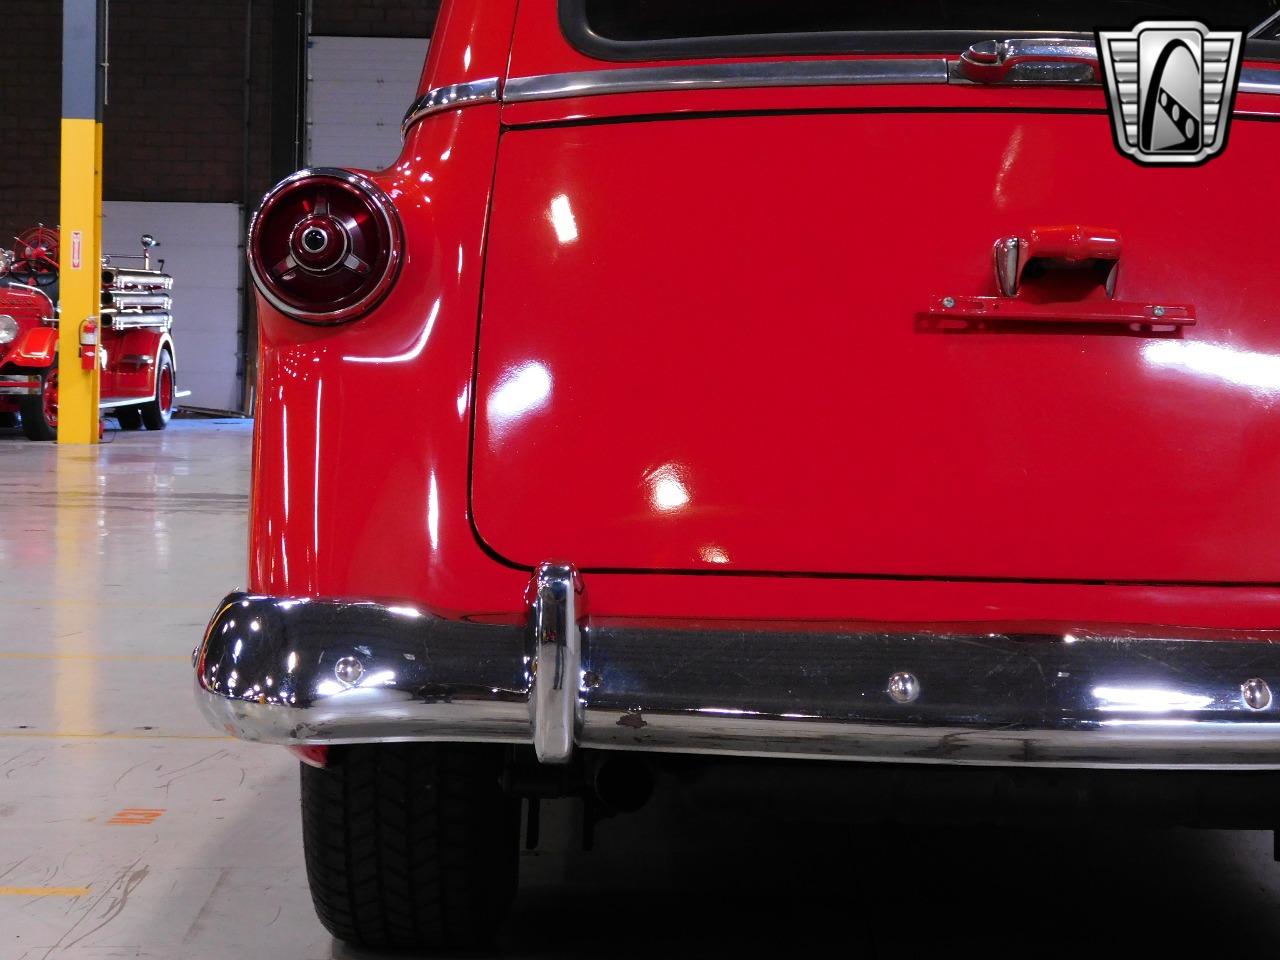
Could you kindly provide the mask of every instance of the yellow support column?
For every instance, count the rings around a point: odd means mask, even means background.
[[[63,114],[61,132],[61,179],[59,275],[59,355],[57,368],[58,412],[58,442],[81,444],[98,442],[100,367],[96,361],[88,371],[82,368],[80,344],[82,326],[91,318],[100,323],[101,281],[101,213],[102,121],[105,0],[63,0]]]

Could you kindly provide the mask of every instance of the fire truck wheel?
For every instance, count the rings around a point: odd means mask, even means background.
[[[489,744],[386,743],[342,747],[330,751],[328,768],[301,767],[301,793],[305,862],[314,905],[322,924],[337,938],[363,947],[413,949],[432,955],[445,950],[468,952],[488,947],[516,891],[519,849],[519,800],[505,794],[501,784],[503,749]]]
[[[161,352],[156,378],[157,386],[156,399],[140,407],[141,419],[148,430],[164,430],[172,416],[176,389],[175,369],[171,353],[166,349]]]
[[[142,429],[143,423],[142,414],[139,408],[135,407],[127,407],[123,408],[117,408],[114,412],[119,424],[121,430],[126,431],[136,431]]]
[[[45,373],[42,393],[38,396],[25,396],[20,399],[20,408],[23,432],[28,439],[35,441],[55,441],[57,436],[57,368],[53,367]]]

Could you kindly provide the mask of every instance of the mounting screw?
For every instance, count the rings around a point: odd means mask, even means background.
[[[1163,317],[1166,311],[1164,307],[1158,305],[1154,307],[1153,312],[1156,317]]]
[[[956,302],[954,296],[947,296],[942,299],[942,305],[947,309],[955,308]]]
[[[1247,706],[1253,710],[1262,710],[1271,705],[1272,695],[1268,685],[1265,681],[1259,678],[1251,678],[1241,685],[1242,698]]]
[[[906,672],[897,672],[889,678],[887,688],[888,695],[896,702],[904,704],[913,702],[918,698],[920,691],[920,685],[918,680],[913,674]]]
[[[355,657],[348,656],[340,659],[335,665],[334,672],[337,679],[346,685],[354,685],[359,681],[364,672],[363,664]]]

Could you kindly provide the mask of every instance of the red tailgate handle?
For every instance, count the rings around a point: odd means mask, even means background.
[[[1033,227],[1026,238],[1009,237],[998,240],[994,249],[997,284],[1003,296],[1013,297],[1018,295],[1027,267],[1034,262],[1048,270],[1056,266],[1078,267],[1093,264],[1103,269],[1105,276],[1104,284],[1108,297],[1113,296],[1119,268],[1121,249],[1121,237],[1117,230],[1079,225]]]
[[[1122,250],[1122,238],[1116,229],[1076,224],[1034,227],[1024,236],[1003,237],[994,244],[994,272],[1000,296],[934,296],[928,312],[935,318],[946,317],[983,324],[1006,321],[1077,323],[1162,328],[1187,326],[1196,323],[1196,311],[1193,305],[1148,301],[1123,301],[1114,299]]]

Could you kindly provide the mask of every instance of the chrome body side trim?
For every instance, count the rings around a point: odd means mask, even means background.
[[[406,113],[401,125],[402,137],[419,120],[432,114],[484,102],[496,102],[499,98],[499,80],[495,77],[466,83],[451,85],[427,91],[414,102]]]
[[[233,595],[218,609],[194,658],[198,699],[213,725],[241,738],[291,745],[417,740],[530,743],[547,762],[562,762],[577,748],[947,764],[1167,769],[1280,769],[1280,710],[1270,692],[1280,684],[1280,637],[1269,631],[1242,633],[1144,628],[1040,633],[1003,631],[997,626],[884,627],[795,623],[587,621],[581,582],[570,566],[542,566],[531,584],[528,622],[499,624],[440,619],[407,606]]]
[[[885,84],[933,84],[974,82],[965,73],[963,61],[933,57],[902,59],[789,60],[625,68],[514,77],[502,85],[497,77],[427,91],[410,107],[402,123],[402,135],[420,119],[435,113],[483,102],[515,103],[585,96],[678,90]],[[1088,57],[1096,62],[1096,51],[1091,41],[1005,41],[997,47],[1003,60],[1015,55],[1029,61],[1013,66],[1000,83],[1098,83],[1096,67],[1078,61]],[[1280,72],[1261,68],[1243,68],[1239,88],[1242,92],[1280,94]],[[1077,58],[1077,62],[1035,62],[1036,57],[1069,57]]]
[[[118,399],[106,400],[99,402],[100,409],[110,409],[127,406],[139,405],[145,403],[150,403],[156,399],[154,394],[140,397]]]
[[[705,64],[612,69],[519,77],[507,79],[502,96],[504,102],[521,102],[583,96],[690,89],[725,89],[729,88],[942,83],[947,83],[947,64],[944,58],[915,59],[803,60]]]
[[[1238,92],[1280,95],[1280,70],[1252,67],[1241,67]]]

